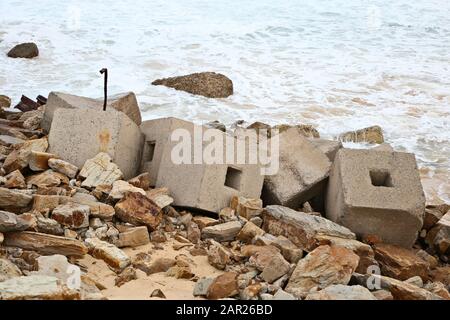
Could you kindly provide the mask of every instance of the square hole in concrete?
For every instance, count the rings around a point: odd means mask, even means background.
[[[378,187],[393,187],[392,180],[390,173],[388,171],[380,170],[371,170],[370,173],[371,181],[373,186]]]
[[[228,167],[226,176],[225,185],[226,186],[234,189],[239,191],[240,189],[240,185],[241,181],[242,171],[236,168],[230,167]]]
[[[156,145],[156,141],[146,141],[146,148],[145,161],[148,162],[152,162],[154,157],[155,149]]]

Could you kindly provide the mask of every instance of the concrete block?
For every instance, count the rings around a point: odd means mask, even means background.
[[[423,224],[423,218],[425,210],[425,198],[414,154],[365,150],[342,149],[337,154],[331,173],[326,200],[326,212],[328,218],[350,229],[361,237],[372,235],[380,237],[384,242],[410,248],[415,242]]]
[[[333,162],[337,153],[343,146],[342,142],[333,140],[319,139],[310,138],[309,140],[313,146],[314,146],[320,150],[328,157],[331,162]]]
[[[320,150],[315,147],[303,136],[294,128],[284,132],[279,135],[279,158],[280,166],[277,174],[265,178],[262,198],[265,205],[280,205],[294,209],[298,209],[305,202],[324,192],[326,181],[328,177],[331,163],[327,156]]]
[[[193,145],[195,131],[214,130],[218,137],[225,140],[226,134],[219,130],[203,127],[189,122],[174,118],[166,118],[155,120],[145,121],[141,126],[141,130],[145,136],[145,140],[142,157],[141,172],[149,172],[151,185],[158,188],[163,187],[169,188],[171,195],[174,199],[174,205],[178,206],[195,208],[212,212],[219,212],[222,208],[228,207],[233,196],[242,196],[250,198],[260,198],[264,178],[261,174],[260,166],[256,164],[236,164],[232,161],[228,164],[222,162],[218,164],[207,164],[202,161],[194,161],[195,154],[193,146],[191,150],[191,159],[190,163],[175,164],[172,159],[172,151],[179,145],[181,140],[171,141],[172,132],[177,129],[183,129],[190,134],[191,139]],[[199,149],[208,147],[209,142],[204,142]]]
[[[61,108],[72,109],[91,109],[99,111],[103,109],[103,98],[95,99],[57,92],[51,92],[48,98],[43,119],[40,126],[48,132],[50,129],[54,114],[56,110]],[[134,93],[129,92],[127,93],[123,93],[108,97],[107,110],[111,108],[122,112],[126,115],[139,126],[142,121],[139,107]]]
[[[113,161],[120,169],[123,173],[125,179],[133,178],[138,172],[141,156],[143,137],[138,126],[123,113],[112,109],[106,111],[87,109],[68,109],[62,108],[55,111],[49,137],[49,152],[58,155],[61,159],[71,163],[81,169],[87,160],[93,158],[100,153],[104,152],[109,154]]]

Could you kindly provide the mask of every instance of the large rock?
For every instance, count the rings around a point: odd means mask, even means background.
[[[358,285],[356,286],[334,285],[321,290],[321,291],[309,294],[306,298],[306,300],[332,300],[336,301],[351,300],[377,300],[373,294],[366,288]]]
[[[0,95],[0,109],[6,109],[10,107],[11,105],[11,100],[8,96],[2,95]]]
[[[7,55],[11,58],[26,58],[30,59],[39,56],[39,50],[36,44],[34,43],[23,43],[18,45],[17,45],[10,50]]]
[[[298,297],[303,297],[309,293],[312,289],[323,289],[329,286],[338,284],[347,285],[349,282],[353,273],[357,268],[359,261],[359,257],[350,250],[340,247],[321,246],[313,251],[305,258],[299,261],[292,275],[286,288],[286,291],[293,294]]]
[[[88,238],[85,242],[89,249],[90,254],[94,257],[103,260],[114,269],[122,270],[131,264],[131,260],[122,250],[111,244],[107,242],[100,240],[96,238]]]
[[[272,255],[272,258],[269,263],[263,270],[261,274],[261,278],[268,283],[272,283],[279,279],[285,275],[290,271],[290,265],[284,258],[280,253],[279,253]]]
[[[63,160],[53,158],[48,160],[48,166],[55,171],[65,175],[71,179],[75,178],[77,174],[79,169],[74,165],[70,163]]]
[[[79,174],[79,176],[85,179],[82,184],[83,187],[91,188],[96,187],[100,185],[112,185],[115,181],[120,180],[123,176],[123,174],[117,165],[113,163],[111,157],[106,153],[100,153],[92,159],[87,160]]]
[[[236,237],[242,228],[242,223],[238,221],[234,221],[205,228],[202,231],[202,239],[213,239],[219,242],[233,241]]]
[[[20,215],[17,215],[13,213],[5,211],[0,211],[0,232],[5,232],[3,233],[10,232],[24,231],[26,230],[32,226],[32,221],[29,220]]]
[[[57,156],[53,154],[44,152],[40,152],[32,151],[29,158],[29,167],[32,171],[39,172],[44,171],[49,169],[48,162],[48,160],[52,158],[56,158]]]
[[[52,218],[61,224],[71,229],[79,229],[89,227],[89,221],[90,207],[86,205],[82,205],[71,203],[67,203],[69,204],[62,205],[55,208],[52,213]]]
[[[0,188],[0,208],[10,208],[8,207],[17,208],[24,208],[28,206],[31,202],[33,198],[29,192],[25,191],[9,189],[4,188]]]
[[[69,183],[69,179],[64,175],[60,173],[54,171],[50,169],[50,170],[27,177],[26,181],[27,185],[35,186],[39,188],[54,187],[60,186],[61,184],[66,185],[70,184]]]
[[[202,73],[197,73],[184,76],[175,77],[156,80],[151,84],[157,86],[161,85],[190,93],[196,95],[200,95],[211,98],[227,98],[233,94],[233,82],[224,75],[212,72],[204,72]]]
[[[12,172],[16,170],[21,170],[27,167],[29,163],[30,156],[32,151],[39,152],[45,152],[48,147],[48,142],[47,138],[29,140],[15,146],[15,150],[10,153],[5,160],[3,165],[3,169],[8,173]]]
[[[277,236],[281,235],[286,237],[301,249],[309,252],[316,248],[319,235],[324,235],[346,239],[356,239],[355,234],[348,229],[324,218],[319,217],[300,212],[281,206],[267,206],[263,213],[264,222],[263,229],[270,234]]]
[[[228,272],[218,277],[210,284],[206,297],[210,300],[216,300],[220,299],[229,298],[235,296],[239,293],[237,278],[237,274],[233,272]]]
[[[72,95],[59,92],[51,92],[48,98],[45,110],[44,118],[41,124],[46,131],[49,131],[53,120],[55,111],[61,108],[70,109],[87,109],[87,111],[99,111],[103,110],[103,98],[98,99],[94,99]],[[141,116],[139,107],[134,93],[130,92],[126,93],[123,93],[108,97],[108,101],[107,110],[114,109],[123,113],[139,126],[141,123]]]
[[[137,226],[146,226],[151,230],[149,231],[154,231],[162,221],[162,210],[152,201],[145,196],[139,193],[128,193],[121,201],[117,203],[115,207],[116,215],[118,218],[125,222],[127,222]]]
[[[263,208],[263,204],[262,200],[258,199],[248,199],[248,198],[236,196],[232,198],[230,206],[235,212],[238,215],[248,220],[249,220],[257,216],[261,215]]]
[[[374,126],[354,131],[347,132],[340,135],[339,138],[341,141],[348,142],[364,142],[376,144],[384,144],[384,137],[382,128],[378,126]]]

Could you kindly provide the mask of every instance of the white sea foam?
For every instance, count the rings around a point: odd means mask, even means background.
[[[126,0],[114,1],[0,0],[0,52],[6,52],[20,41],[36,41],[42,53],[36,60],[13,60],[0,53],[0,91],[16,100],[23,94],[34,96],[56,90],[97,97],[102,95],[102,79],[98,73],[99,68],[108,67],[110,71],[110,92],[131,90],[137,93],[145,119],[167,116],[175,116],[196,121],[219,120],[229,124],[237,119],[258,120],[273,123],[306,123],[316,125],[326,138],[343,132],[377,124],[385,130],[387,140],[397,149],[416,153],[420,166],[432,168],[431,174],[438,174],[443,181],[449,181],[450,155],[450,2],[439,0],[360,1],[356,0],[238,1],[191,0],[165,1]],[[228,99],[212,100],[149,85],[156,78],[185,74],[199,71],[215,71],[224,73],[235,82],[235,95]],[[450,201],[448,184],[440,187],[441,196]]]

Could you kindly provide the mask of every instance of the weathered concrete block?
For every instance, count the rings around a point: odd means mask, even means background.
[[[233,196],[241,196],[249,198],[260,198],[264,178],[261,174],[260,164],[235,164],[236,160],[228,165],[226,160],[216,164],[206,164],[201,153],[209,146],[209,142],[203,142],[203,146],[194,144],[195,135],[206,130],[213,130],[219,139],[223,139],[225,144],[227,135],[221,131],[200,126],[189,122],[174,118],[166,118],[156,120],[146,121],[140,126],[145,138],[142,160],[141,171],[150,173],[150,182],[153,187],[167,187],[174,200],[174,205],[178,206],[195,208],[213,212],[218,212],[229,205]],[[173,151],[179,156],[177,148],[182,140],[179,136],[172,141],[172,133],[177,129],[182,129],[184,133],[188,133],[191,139],[187,146],[192,146],[189,157],[191,161],[184,161],[180,164],[173,161],[172,156]],[[200,161],[195,160],[196,147],[200,147]],[[236,138],[228,137],[234,142]]]
[[[326,202],[327,217],[332,220],[349,228],[359,236],[378,235],[384,242],[411,248],[416,240],[418,233],[422,228],[425,209],[425,198],[414,154],[365,150],[341,149],[337,155],[331,172]]]
[[[279,160],[280,164],[278,173],[271,176],[266,176],[262,195],[265,205],[280,205],[292,208],[297,209],[305,202],[320,194],[324,191],[325,183],[328,177],[331,163],[326,155],[320,150],[316,148],[303,136],[294,128],[286,131],[279,135]]]
[[[328,157],[331,162],[333,162],[337,153],[343,146],[342,142],[339,141],[322,139],[311,138],[309,140],[311,143],[313,145],[324,153]]]
[[[57,155],[63,160],[67,161],[80,168],[84,165],[87,160],[93,158],[100,153],[108,153],[111,157],[114,163],[118,165],[124,175],[125,179],[133,178],[136,174],[139,168],[143,138],[138,126],[123,113],[111,109],[107,111],[87,109],[89,110],[61,108],[55,111],[51,128],[49,135],[49,152]]]
[[[103,98],[99,99],[95,99],[57,92],[51,92],[48,98],[43,119],[40,126],[47,131],[50,130],[55,111],[60,108],[71,109],[103,110]],[[108,110],[112,108],[122,112],[125,114],[134,122],[139,126],[142,121],[139,107],[134,93],[130,92],[126,93],[123,93],[108,97]]]

